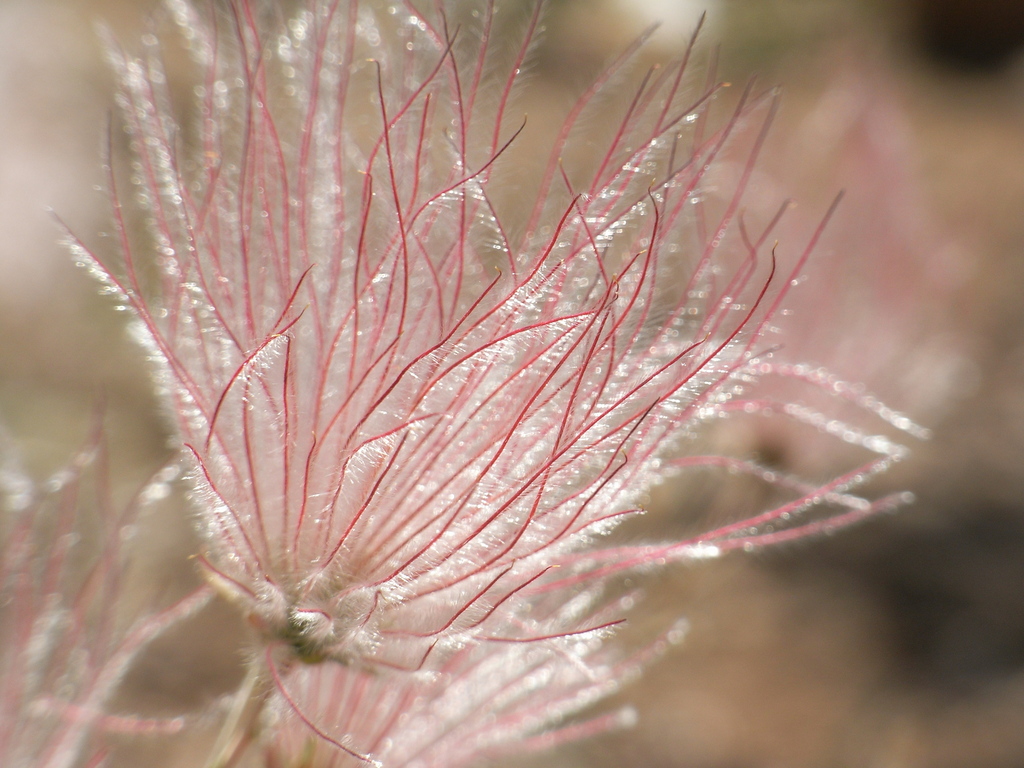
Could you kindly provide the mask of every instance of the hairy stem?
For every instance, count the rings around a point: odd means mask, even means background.
[[[234,698],[232,706],[221,728],[211,753],[211,757],[206,764],[206,768],[230,768],[236,764],[256,733],[258,726],[258,720],[273,687],[272,678],[266,672],[262,658],[256,655],[249,663],[246,675]]]

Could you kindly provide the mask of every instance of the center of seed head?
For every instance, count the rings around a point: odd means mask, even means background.
[[[327,656],[334,637],[334,622],[326,612],[318,609],[303,609],[295,608],[290,611],[288,621],[282,638],[289,643],[299,660],[308,664],[315,664],[323,662]]]

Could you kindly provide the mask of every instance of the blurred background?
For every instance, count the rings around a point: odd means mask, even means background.
[[[847,196],[787,320],[791,355],[831,368],[934,431],[876,490],[910,488],[918,500],[899,512],[832,536],[672,570],[651,580],[648,610],[689,617],[688,639],[612,703],[634,703],[640,716],[636,728],[509,766],[622,766],[716,768],[1020,768],[1024,761],[1024,215],[1024,4],[1011,0],[554,0],[533,75],[535,110],[562,110],[591,74],[654,20],[664,20],[647,51],[651,61],[680,55],[701,13],[707,11],[703,50],[719,49],[719,76],[740,86],[755,75],[761,83],[784,85],[783,106],[757,185],[797,200],[793,225],[814,226],[840,188]],[[59,244],[64,224],[91,245],[101,248],[110,225],[102,162],[114,89],[93,26],[99,20],[130,45],[142,36],[158,4],[149,0],[0,0],[0,411],[38,478],[57,468],[83,439],[98,401],[104,401],[119,482],[130,488],[169,458],[166,427],[150,388],[142,353],[125,337],[126,324]],[[203,616],[217,640],[197,647],[173,637],[157,645],[129,683],[133,706],[156,712],[211,702],[237,682],[239,629],[228,611],[216,608]],[[827,475],[838,459],[797,432],[747,425],[712,436],[732,449],[780,467]],[[694,518],[749,502],[756,491],[736,481],[724,493],[694,482],[663,487],[652,500],[647,532],[686,531]],[[183,557],[195,549],[186,514],[161,517],[159,541],[145,555],[146,568],[173,592],[196,578]]]

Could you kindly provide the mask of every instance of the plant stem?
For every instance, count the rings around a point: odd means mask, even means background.
[[[230,768],[237,762],[255,734],[259,716],[262,711],[272,687],[271,677],[267,674],[261,657],[256,656],[249,662],[247,672],[211,751],[211,757],[206,764],[206,768]]]

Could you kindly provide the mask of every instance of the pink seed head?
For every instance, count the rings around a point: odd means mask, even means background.
[[[540,3],[395,4],[308,0],[284,28],[260,2],[233,0],[228,15],[203,19],[183,1],[171,4],[198,66],[196,129],[184,132],[171,118],[157,51],[140,60],[114,51],[126,124],[137,154],[130,181],[148,216],[157,254],[155,269],[141,264],[118,202],[128,196],[111,177],[125,263],[96,269],[137,313],[188,458],[206,549],[201,561],[217,588],[240,605],[263,636],[275,682],[293,712],[312,701],[323,714],[298,718],[325,740],[320,716],[362,739],[357,752],[335,738],[341,761],[387,750],[388,730],[376,731],[319,685],[331,675],[338,686],[373,687],[385,724],[428,694],[418,673],[441,675],[486,691],[480,670],[501,664],[510,698],[491,696],[505,742],[556,721],[614,687],[624,673],[601,643],[626,608],[605,593],[609,578],[624,571],[790,539],[863,517],[892,503],[857,499],[850,490],[903,455],[894,443],[774,400],[757,375],[778,353],[767,336],[793,279],[800,275],[825,222],[802,243],[778,246],[773,235],[787,204],[766,215],[746,215],[753,170],[777,105],[777,93],[744,90],[722,120],[712,119],[720,84],[691,89],[691,47],[678,62],[646,72],[622,106],[610,111],[602,97],[637,58],[643,39],[628,48],[570,109],[531,192],[509,194],[508,181],[533,147],[512,103],[541,13]],[[753,517],[680,542],[601,548],[599,539],[638,508],[646,492],[664,476],[689,467],[720,467],[751,475],[789,494],[790,500]],[[769,411],[846,435],[873,456],[853,471],[822,487],[726,456],[678,456],[678,446],[708,420]],[[460,720],[482,745],[488,726],[453,702],[439,717]],[[287,678],[295,660],[312,664],[293,681],[306,693],[293,698]],[[375,688],[375,676],[392,671],[391,687]],[[538,676],[525,690],[514,681],[533,670]],[[606,129],[599,143],[587,133],[595,124]],[[501,22],[519,36],[500,37]],[[527,716],[525,700],[544,717]]]

